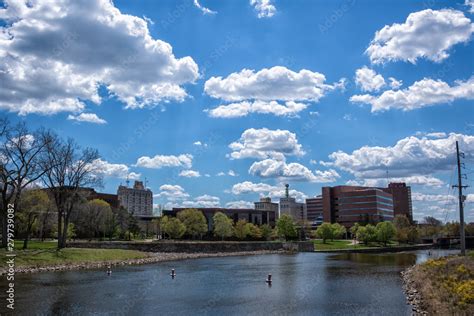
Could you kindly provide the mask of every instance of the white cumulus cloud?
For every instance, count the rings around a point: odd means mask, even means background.
[[[122,13],[108,0],[89,1],[80,0],[20,1],[6,0],[4,8],[0,9],[0,19],[3,23],[0,39],[0,108],[25,115],[30,113],[51,114],[62,112],[81,112],[85,110],[84,100],[100,105],[99,87],[104,87],[129,108],[139,108],[165,101],[183,101],[187,94],[182,85],[195,82],[199,75],[197,65],[191,57],[175,58],[171,45],[151,36],[147,23],[144,18]]]
[[[199,172],[200,171],[190,170],[182,170],[179,174],[180,177],[185,177],[192,178],[199,177],[201,176]]]
[[[232,185],[231,193],[236,195],[245,194],[256,193],[262,196],[266,196],[274,198],[279,198],[285,196],[285,188],[282,186],[275,186],[264,183],[255,183],[248,181],[243,182]],[[293,189],[290,189],[289,192],[290,196],[295,197],[299,201],[304,201],[307,196],[303,193]]]
[[[250,0],[250,5],[252,5],[257,13],[258,18],[269,18],[273,16],[276,12],[277,11],[275,6],[273,5],[273,1],[271,0]]]
[[[382,75],[378,74],[373,70],[365,66],[356,70],[356,74],[355,81],[358,86],[360,86],[363,91],[377,91],[381,89],[386,84],[384,79]]]
[[[332,161],[331,166],[337,167],[354,175],[358,178],[364,179],[371,178],[385,178],[387,170],[390,177],[409,177],[417,175],[430,175],[436,172],[450,170],[454,165],[456,161],[455,156],[455,142],[458,141],[467,159],[474,159],[474,136],[451,133],[447,137],[434,139],[424,137],[420,138],[413,136],[401,139],[393,146],[384,147],[374,146],[364,146],[350,153],[339,151],[333,153],[329,156]]]
[[[305,181],[321,183],[334,182],[340,177],[336,171],[332,169],[325,171],[317,170],[314,172],[303,165],[298,163],[289,163],[287,164],[285,160],[269,159],[265,159],[265,160],[254,162],[249,169],[250,174],[264,178],[280,178],[281,180],[290,179],[297,181]]]
[[[106,177],[111,177],[124,179],[128,178],[132,180],[138,180],[142,176],[138,173],[130,172],[130,168],[124,164],[113,164],[101,159],[95,159],[91,165],[93,171],[94,169],[94,173],[102,175]]]
[[[404,23],[395,23],[390,26],[386,25],[380,30],[376,32],[375,36],[366,51],[372,63],[384,63],[388,61],[407,61],[412,63],[416,62],[418,58],[425,58],[435,62],[439,62],[449,57],[449,49],[453,46],[459,43],[464,43],[469,41],[474,30],[474,27],[470,20],[460,11],[450,9],[436,10],[426,9],[409,15]]]
[[[192,164],[193,156],[190,154],[182,154],[177,156],[173,155],[157,155],[153,157],[144,156],[139,158],[134,166],[154,169],[159,169],[165,167],[178,167],[191,168]]]
[[[229,147],[232,151],[230,155],[230,159],[257,158],[264,159],[269,157],[278,158],[289,155],[292,156],[301,156],[305,154],[300,143],[299,144],[295,134],[287,130],[270,130],[266,128],[258,129],[251,128],[243,132],[239,140],[230,144]]]
[[[225,118],[240,117],[255,113],[271,114],[279,116],[295,116],[309,106],[300,102],[317,102],[330,91],[344,87],[345,78],[332,85],[325,83],[326,79],[323,74],[304,69],[296,72],[282,66],[276,66],[257,71],[245,69],[239,72],[233,73],[226,77],[212,77],[206,81],[204,91],[211,97],[232,103],[219,105],[217,108],[204,110],[212,117],[221,117]]]
[[[72,120],[80,122],[85,122],[97,124],[106,124],[107,122],[103,119],[98,117],[96,114],[92,113],[82,113],[78,115],[68,115],[67,119],[70,120]]]
[[[226,203],[226,207],[228,208],[237,209],[254,209],[255,206],[253,202],[246,201],[242,200],[236,200],[238,201],[233,201]]]
[[[252,113],[271,114],[278,116],[297,116],[297,114],[307,108],[308,105],[292,101],[288,101],[282,104],[276,101],[260,101],[245,101],[218,106],[217,108],[205,110],[209,113],[209,117],[222,118],[228,118],[243,117]]]
[[[474,99],[474,76],[466,81],[457,81],[451,86],[441,80],[436,80],[425,78],[416,82],[406,89],[396,90],[388,90],[377,96],[365,94],[366,95],[355,95],[350,98],[350,102],[357,103],[371,104],[371,112],[384,111],[391,109],[399,109],[405,111],[413,110],[438,104],[449,103],[459,99],[465,99],[470,100]]]

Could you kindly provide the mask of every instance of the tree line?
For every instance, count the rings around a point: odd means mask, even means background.
[[[245,240],[267,240],[279,238],[288,239],[295,239],[297,236],[297,226],[290,215],[282,215],[277,221],[276,228],[272,228],[269,224],[256,225],[248,222],[244,219],[240,219],[234,223],[234,220],[222,212],[216,212],[212,218],[212,233],[215,238],[222,240],[230,239]],[[177,213],[176,217],[166,216],[162,217],[159,223],[160,229],[166,238],[173,239],[180,239],[184,238],[197,239],[201,239],[209,233],[207,219],[201,211],[194,209],[185,209]]]

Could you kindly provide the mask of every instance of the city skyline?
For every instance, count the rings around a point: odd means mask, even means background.
[[[145,180],[154,194],[154,203],[166,207],[252,207],[260,196],[269,196],[276,200],[284,196],[284,183],[291,183],[290,195],[300,200],[319,195],[323,186],[352,185],[385,186],[390,182],[405,182],[412,187],[413,213],[415,221],[429,215],[444,220],[458,220],[457,201],[453,189],[456,139],[465,155],[467,185],[473,185],[474,139],[472,55],[473,8],[468,1],[417,2],[407,1],[379,4],[348,1],[342,3],[310,2],[303,6],[289,1],[268,1],[263,7],[249,1],[184,1],[97,2],[93,5],[85,1],[71,2],[59,11],[46,2],[34,10],[26,5],[11,6],[6,0],[0,16],[4,39],[0,43],[0,76],[5,84],[0,87],[0,112],[12,121],[25,120],[30,126],[51,128],[63,136],[75,138],[80,145],[99,148],[102,158],[97,162],[105,178],[104,192],[112,192],[128,178]],[[474,194],[467,188],[466,221],[473,222]],[[97,41],[108,38],[108,46],[95,50]],[[49,14],[63,19],[48,20]],[[35,84],[35,90],[21,88]]]

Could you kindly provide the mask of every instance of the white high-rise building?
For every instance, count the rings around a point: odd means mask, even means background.
[[[135,181],[133,188],[129,188],[128,186],[124,186],[120,185],[117,193],[120,206],[123,206],[126,210],[133,215],[138,217],[143,216],[153,216],[153,194],[151,190],[145,188],[142,181]]]
[[[285,197],[280,198],[280,217],[285,214],[292,216],[295,221],[303,221],[307,219],[307,209],[305,203],[296,202],[295,198],[289,196],[289,185],[285,183]]]

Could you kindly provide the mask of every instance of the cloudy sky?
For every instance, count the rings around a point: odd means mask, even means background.
[[[459,142],[465,157],[467,184],[474,185],[474,128],[473,23],[474,3],[470,1],[382,1],[212,0],[156,0],[125,1],[89,0],[0,1],[0,114],[13,120],[25,120],[34,127],[50,127],[65,137],[74,137],[81,145],[99,148],[102,157],[97,163],[107,181],[102,191],[113,193],[127,178],[145,180],[154,193],[155,203],[165,206],[204,206],[251,207],[260,196],[281,197],[284,183],[290,183],[292,195],[300,200],[319,194],[322,186],[357,184],[385,186],[388,181],[405,181],[412,186],[415,219],[430,215],[443,220],[457,219],[455,193],[450,187],[455,181],[455,140]],[[474,221],[474,196],[468,188],[467,215],[468,221]]]

